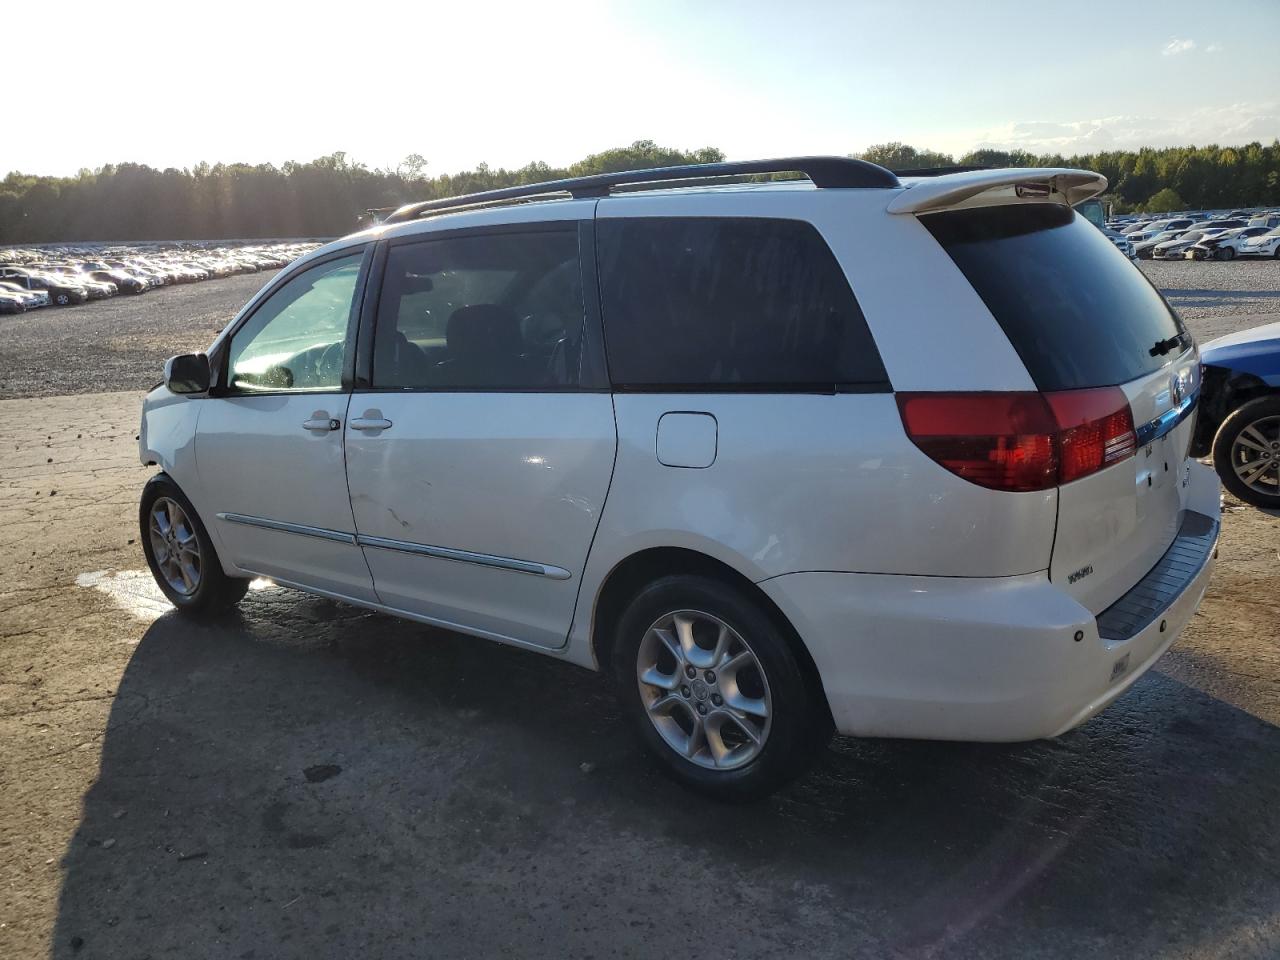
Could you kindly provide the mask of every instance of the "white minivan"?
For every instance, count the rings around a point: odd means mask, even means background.
[[[687,784],[726,799],[757,796],[796,774],[833,730],[856,736],[1012,741],[1056,736],[1094,716],[1154,664],[1192,617],[1209,580],[1220,522],[1217,475],[1187,457],[1199,389],[1198,351],[1174,312],[1138,269],[1071,207],[1106,187],[1100,175],[1066,168],[975,171],[911,178],[847,158],[795,158],[607,174],[408,205],[377,227],[329,244],[282,270],[201,354],[174,357],[143,408],[140,459],[160,467],[141,496],[142,545],[160,587],[183,613],[207,615],[238,601],[253,577],[490,640],[526,647],[609,673],[641,736],[668,771]],[[804,179],[725,183],[792,172]]]

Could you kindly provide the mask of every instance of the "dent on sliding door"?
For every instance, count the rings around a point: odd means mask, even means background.
[[[401,244],[389,250],[375,327],[371,389],[354,394],[347,434],[348,477],[357,532],[382,603],[491,637],[550,647],[563,645],[576,602],[579,579],[610,481],[616,438],[610,395],[579,390],[584,314],[577,226],[571,223],[517,231],[498,230]]]

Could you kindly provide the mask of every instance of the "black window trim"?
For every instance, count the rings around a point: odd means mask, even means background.
[[[216,378],[208,394],[210,398],[347,394],[351,392],[353,369],[359,317],[363,309],[374,243],[366,241],[324,254],[320,257],[282,269],[258,295],[252,308],[242,314],[226,332],[211,355],[210,364]],[[357,254],[362,256],[357,277],[344,346],[344,365],[341,382],[337,389],[302,389],[250,390],[234,389],[229,382],[229,366],[230,346],[233,338],[266,303],[286,284],[311,269],[338,260],[346,259]]]
[[[613,392],[639,394],[689,394],[704,395],[767,394],[809,395],[876,394],[893,393],[893,388],[873,333],[859,301],[851,279],[827,237],[814,221],[801,217],[790,217],[753,214],[693,215],[666,214],[649,216],[611,216],[597,219],[637,221],[683,221],[700,220],[723,221],[773,221],[802,224],[813,230],[829,251],[848,287],[852,301],[867,330],[869,344],[885,374],[885,378],[863,381],[839,382],[833,381],[762,383],[714,383],[638,384],[615,380],[610,370],[609,377]],[[603,316],[603,291],[596,288],[601,310]],[[601,331],[606,341],[605,325],[601,316]],[[598,249],[594,253],[597,264],[600,256]],[[607,369],[607,341],[604,356]]]
[[[862,382],[784,382],[713,384],[679,383],[661,384],[639,384],[615,383],[612,390],[617,393],[678,395],[683,394],[709,395],[762,394],[798,394],[828,396],[847,394],[872,394],[893,393],[889,379]]]
[[[603,337],[598,289],[593,217],[499,223],[411,233],[379,241],[362,307],[356,343],[352,393],[362,394],[546,394],[611,393],[605,369]],[[584,312],[578,384],[504,388],[449,386],[385,387],[373,385],[374,339],[386,264],[391,248],[483,236],[507,236],[526,233],[574,233],[577,238]]]

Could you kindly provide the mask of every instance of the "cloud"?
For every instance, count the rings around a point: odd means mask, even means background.
[[[1188,39],[1179,39],[1175,38],[1170,40],[1163,48],[1162,53],[1165,56],[1171,56],[1178,55],[1193,50],[1196,46],[1195,41]]]
[[[1035,153],[1086,153],[1104,150],[1125,150],[1148,146],[1154,147],[1216,144],[1239,145],[1256,140],[1267,143],[1280,136],[1280,100],[1237,102],[1211,108],[1202,108],[1170,116],[1118,115],[1092,119],[1066,120],[1033,119],[1016,121],[970,134],[973,148],[1020,149]],[[957,156],[970,149],[965,146],[959,149]]]
[[[1212,54],[1220,52],[1223,50],[1223,45],[1218,42],[1212,42],[1204,48],[1206,53]]]

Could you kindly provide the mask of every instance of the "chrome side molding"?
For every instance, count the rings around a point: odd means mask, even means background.
[[[556,580],[569,579],[572,575],[570,571],[557,566],[487,554],[378,537],[360,535],[356,539],[361,546],[402,552],[492,567],[543,576]]]
[[[469,551],[378,537],[355,535],[345,532],[234,513],[217,513],[218,519],[228,522],[359,546],[401,552],[531,574],[558,580],[570,579],[572,575],[569,570],[553,565]]]
[[[239,524],[354,545],[356,541],[355,535],[339,531],[233,513],[217,513],[218,519]]]

